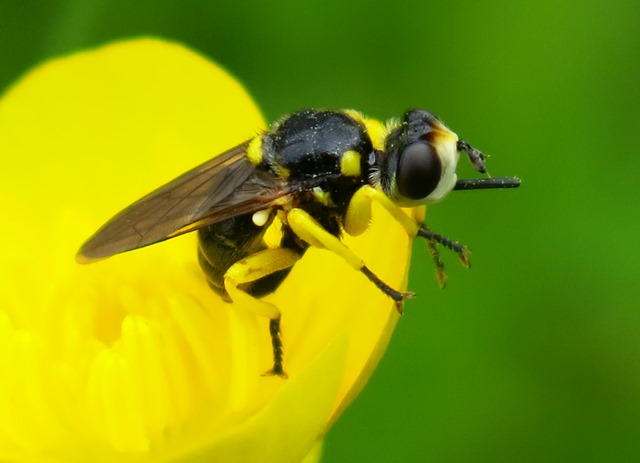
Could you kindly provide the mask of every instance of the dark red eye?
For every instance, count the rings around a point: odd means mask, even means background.
[[[396,183],[398,191],[403,197],[416,200],[426,198],[437,186],[441,177],[442,168],[440,160],[433,146],[429,144],[420,142],[416,142],[406,147],[402,152],[399,157],[396,175]]]

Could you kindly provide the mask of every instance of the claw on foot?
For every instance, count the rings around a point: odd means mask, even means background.
[[[461,264],[464,268],[470,268],[470,262],[469,258],[470,250],[466,247],[464,247],[462,251],[458,253],[458,258]]]
[[[401,298],[401,299],[395,301],[395,305],[396,309],[401,316],[404,312],[403,308],[403,304],[405,300],[411,299],[415,297],[416,293],[408,291],[400,293],[402,297]]]
[[[273,376],[277,376],[283,379],[288,379],[288,375],[283,369],[281,366],[277,366],[273,365],[275,366],[262,374],[263,377]]]
[[[440,288],[443,289],[446,285],[447,280],[447,276],[443,268],[436,268],[435,275],[436,273],[436,279]]]

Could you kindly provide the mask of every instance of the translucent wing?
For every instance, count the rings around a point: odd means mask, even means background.
[[[85,263],[159,242],[231,217],[264,209],[291,192],[286,183],[270,173],[256,169],[245,157],[248,142],[244,143],[198,166],[142,198],[116,215],[93,235],[80,249],[77,256],[79,262]]]

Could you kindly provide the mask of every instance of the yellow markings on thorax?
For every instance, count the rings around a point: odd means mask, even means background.
[[[361,174],[361,154],[354,150],[350,150],[343,153],[340,162],[340,170],[342,175],[349,177],[359,177]]]
[[[390,130],[388,126],[377,120],[373,119],[365,119],[364,123],[372,143],[374,149],[378,151],[384,151],[385,147],[385,141]]]
[[[255,166],[259,165],[265,161],[264,156],[264,152],[262,148],[262,136],[257,136],[250,141],[246,152],[246,156],[250,163]],[[286,167],[276,163],[273,163],[272,167],[277,175],[281,178],[286,180],[290,174],[290,170]]]
[[[374,149],[380,151],[384,151],[384,142],[389,132],[399,124],[394,119],[385,124],[375,119],[367,118],[361,113],[355,110],[348,109],[342,112],[364,126],[371,140]]]
[[[320,187],[315,187],[312,191],[314,197],[322,204],[327,207],[331,207],[335,205],[334,204],[332,199],[330,193],[324,190]]]
[[[356,110],[351,109],[348,109],[341,111],[345,114],[353,119],[357,122],[361,124],[365,124],[365,116],[360,112]]]
[[[278,176],[285,180],[289,178],[290,173],[290,169],[286,167],[279,164],[276,164],[272,167],[274,167],[276,172]]]
[[[257,136],[251,140],[247,148],[246,156],[250,163],[255,166],[259,165],[263,161],[262,140],[262,136]]]

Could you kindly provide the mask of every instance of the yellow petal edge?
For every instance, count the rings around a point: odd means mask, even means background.
[[[87,266],[76,265],[74,255],[81,242],[115,212],[189,168],[258,133],[265,125],[259,111],[242,86],[220,67],[178,44],[154,39],[136,39],[113,44],[50,61],[28,73],[0,98],[0,151],[7,169],[0,190],[3,217],[0,276],[4,289],[0,299],[0,461],[31,462],[135,461],[310,462],[319,460],[321,437],[363,386],[383,353],[397,318],[392,302],[355,271],[326,251],[310,250],[277,292],[267,298],[282,309],[287,380],[260,376],[272,361],[266,320],[231,309],[209,290],[197,265],[194,236],[189,235]],[[382,211],[375,208],[372,228],[362,237],[346,241],[390,286],[405,288],[410,244],[404,232]]]

